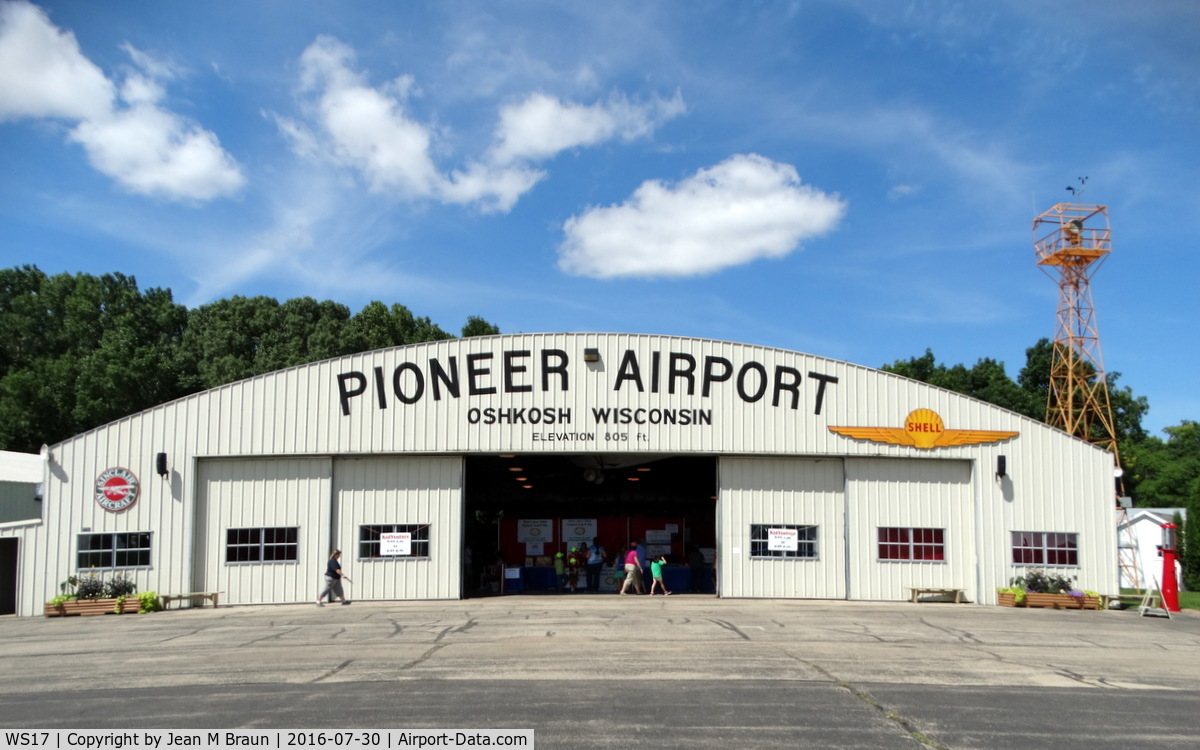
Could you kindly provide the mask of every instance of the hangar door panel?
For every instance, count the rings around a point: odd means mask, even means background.
[[[419,599],[456,599],[460,597],[462,544],[462,458],[455,457],[369,457],[337,460],[335,464],[336,532],[346,571],[353,581],[346,593],[349,598],[380,600]]]
[[[976,558],[973,525],[974,509],[970,461],[926,459],[847,458],[846,463],[849,536],[853,543],[850,553],[851,598],[866,600],[907,600],[910,594],[906,587],[929,587],[963,588],[968,599],[977,601],[974,585],[976,578]]]
[[[233,604],[264,603],[290,603],[314,600],[322,585],[321,572],[328,554],[331,487],[331,460],[327,458],[202,460],[199,469],[194,575],[196,591],[222,591],[221,602]]]
[[[720,458],[719,463],[719,525],[721,536],[718,568],[722,597],[845,598],[845,475],[841,459],[779,458]],[[790,548],[771,550],[771,546]]]

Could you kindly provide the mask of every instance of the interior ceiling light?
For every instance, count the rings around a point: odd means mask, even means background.
[[[641,481],[639,477],[628,477],[627,480],[633,482]]]
[[[532,485],[528,484],[522,486],[525,489],[532,489],[533,487]]]
[[[637,471],[642,472],[648,472],[652,471],[652,467],[639,467],[638,466]]]
[[[522,482],[528,481],[528,477],[517,477],[516,476],[515,481]]]
[[[514,472],[520,472],[524,470],[522,467],[511,467],[507,470]]]
[[[509,458],[514,458],[516,454],[499,454],[499,457],[502,458],[508,459]]]

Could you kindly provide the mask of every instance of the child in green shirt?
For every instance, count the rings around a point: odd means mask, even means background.
[[[664,555],[651,561],[651,571],[653,580],[649,594],[653,595],[656,587],[661,587],[667,597],[673,593],[666,589],[663,579],[663,570],[667,563]]]

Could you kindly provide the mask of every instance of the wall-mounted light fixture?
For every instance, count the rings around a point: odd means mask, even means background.
[[[164,452],[159,452],[156,456],[156,470],[158,475],[164,477],[168,475],[169,473],[167,458],[167,454]]]
[[[34,502],[42,502],[44,498],[45,489],[45,485],[42,481],[35,484],[35,491]]]
[[[997,456],[996,473],[996,478],[1000,479],[1006,476],[1007,472],[1007,464],[1005,455],[1002,454]]]
[[[583,360],[590,363],[600,361],[600,351],[596,348],[585,348]]]

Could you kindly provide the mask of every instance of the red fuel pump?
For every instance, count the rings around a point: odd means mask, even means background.
[[[1176,571],[1176,562],[1178,558],[1177,539],[1177,528],[1173,523],[1162,524],[1163,533],[1161,549],[1161,554],[1163,561],[1163,569],[1161,587],[1164,608],[1171,612],[1180,612],[1178,590],[1178,581]]]

